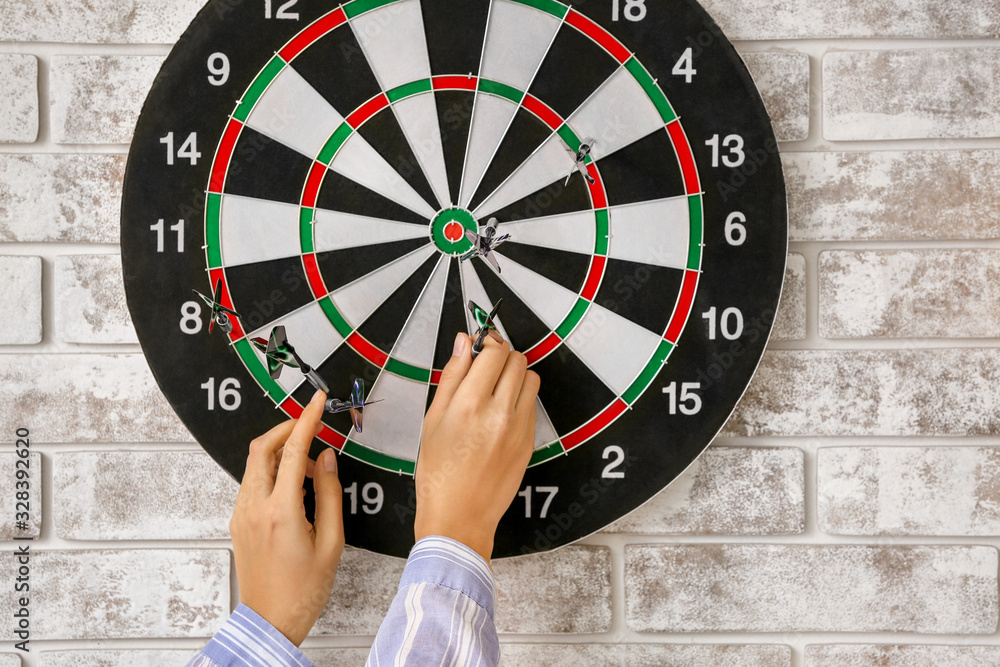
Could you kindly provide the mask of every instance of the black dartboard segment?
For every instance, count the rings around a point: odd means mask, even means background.
[[[339,454],[348,544],[404,557],[413,543],[414,469],[422,421],[457,331],[475,329],[464,306],[469,299],[486,306],[504,298],[498,325],[543,379],[536,410],[535,452],[519,493],[497,531],[496,557],[551,549],[590,534],[637,507],[667,485],[702,452],[728,418],[757,367],[775,315],[787,248],[786,204],[776,143],[764,106],[741,59],[695,0],[474,0],[368,0],[235,3],[219,0],[205,6],[168,57],[140,116],[128,163],[122,215],[122,251],[128,303],[146,356],[165,395],[198,441],[234,478],[241,479],[250,440],[281,421],[300,414],[313,389],[291,368],[274,380],[251,340],[282,324],[299,355],[322,374],[338,397],[346,398],[355,377],[364,379],[372,405],[359,435],[346,414],[328,416],[310,454],[332,446]],[[480,229],[494,216],[512,242],[498,249],[499,275],[481,259],[459,261],[468,243],[455,229]],[[208,294],[221,283],[223,305],[238,312],[231,332],[209,331],[209,311],[193,290]],[[575,159],[582,143],[592,146],[579,165]]]

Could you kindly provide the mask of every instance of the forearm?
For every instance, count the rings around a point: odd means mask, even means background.
[[[494,623],[495,587],[491,570],[484,560],[469,547],[450,539],[433,536],[420,540],[411,552],[396,596],[380,628],[368,660],[368,666],[377,667],[398,664],[450,664],[453,657],[462,656],[462,664],[495,666],[499,664],[499,644]]]

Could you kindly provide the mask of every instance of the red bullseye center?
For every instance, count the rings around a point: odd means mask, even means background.
[[[445,225],[443,232],[445,238],[454,244],[464,238],[464,233],[465,229],[462,224],[453,220]]]

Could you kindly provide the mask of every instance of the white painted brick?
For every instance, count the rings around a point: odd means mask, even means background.
[[[51,119],[53,139],[57,144],[125,144],[130,142],[140,110],[164,58],[157,56],[57,56],[52,58],[51,79]]]
[[[1000,349],[930,349],[916,350],[767,351],[754,378],[723,432],[735,436],[778,435],[882,436],[937,435],[972,435],[993,436],[1000,432]]]
[[[126,304],[120,255],[73,255],[57,257],[55,262],[56,314],[59,338],[68,343],[118,344],[139,343]]]
[[[0,522],[0,540],[9,541],[16,537],[40,537],[43,509],[41,493],[42,479],[40,454],[31,451],[26,459],[19,459],[14,453],[0,453],[0,475],[3,479],[0,488],[7,490],[0,499],[0,516],[10,519]],[[15,493],[25,490],[16,486],[18,481],[28,481],[28,530],[19,530],[14,526],[15,513],[24,509],[16,506],[17,500]],[[17,465],[16,461],[26,460],[28,476],[26,480],[17,480],[17,470],[25,470]]]
[[[743,53],[742,56],[760,91],[773,124],[774,130],[778,141],[799,141],[808,138],[810,103],[809,95],[810,65],[808,54],[772,52]]]
[[[42,651],[40,654],[42,667],[185,667],[195,654],[195,650],[64,650],[62,651]]]
[[[791,649],[786,646],[767,645],[617,644],[506,644],[501,646],[501,654],[505,663],[519,667],[569,667],[603,665],[613,665],[617,667],[690,667],[695,666],[728,667],[791,667]]]
[[[110,442],[193,442],[193,438],[177,417],[155,383],[144,357],[140,355],[65,355],[0,355],[0,402],[6,409],[0,411],[0,432],[9,433],[22,426],[31,429],[33,441],[45,443]]]
[[[493,561],[492,566],[495,573],[498,591],[497,596],[496,623],[499,632],[543,634],[552,633],[589,633],[608,632],[611,627],[611,551],[604,547],[576,546],[541,554]]]
[[[0,13],[5,17],[0,26],[0,41],[103,43],[155,43],[172,44],[205,4],[204,0],[173,0],[168,3],[155,0],[34,0],[27,2],[16,0],[0,0]]]
[[[205,453],[156,451],[158,452],[119,451],[56,453],[54,463],[53,490],[56,534],[64,540],[229,539],[228,527],[239,485]]]
[[[121,190],[126,160],[125,156],[89,155],[0,154],[0,242],[119,243],[120,227]]]
[[[804,529],[804,457],[801,450],[793,448],[732,448],[711,446],[666,489],[641,507],[604,530],[611,533],[766,535],[801,533]]]
[[[10,54],[1,54],[0,59],[0,143],[32,143],[37,140],[39,128],[38,66],[38,59],[33,55]]]
[[[841,535],[933,535],[992,536],[1000,534],[1000,447],[935,447],[865,448],[821,448],[818,453],[818,508],[820,528],[826,533]]]
[[[1000,150],[963,150],[959,151],[918,151],[782,153],[789,205],[790,239],[794,241],[853,240],[1000,239],[1000,228],[996,223],[996,212],[1000,207]]]
[[[772,339],[777,340],[803,340],[806,336],[806,261],[803,255],[796,253],[789,253],[786,265],[783,289],[772,331]]]
[[[824,102],[824,137],[829,140],[882,140],[924,138],[984,138],[1000,136],[1000,83],[995,75],[1000,66],[1000,49],[977,48],[973,49],[933,49],[868,52],[857,51],[828,53],[823,60]]]
[[[0,284],[3,288],[0,292],[0,313],[3,313],[4,322],[0,330],[0,345],[18,344],[36,344],[42,341],[42,262],[40,257],[26,256],[0,256]]]
[[[832,251],[821,253],[819,264],[820,305],[819,312],[819,331],[821,336],[832,338],[879,337],[883,338],[934,337],[940,338],[993,337],[1000,331],[1000,250],[937,250],[903,251]]]
[[[15,654],[0,654],[0,667],[18,667],[22,664],[19,656]]]
[[[31,555],[31,640],[122,638],[208,637],[218,629],[229,615],[230,552],[226,550],[191,550],[143,549],[139,550],[33,551]],[[7,558],[4,567],[4,580],[12,581],[17,564],[14,558]],[[0,633],[3,640],[11,642],[13,629],[9,623]]]
[[[730,39],[755,40],[855,37],[886,38],[963,38],[972,37],[993,38],[1000,37],[1000,9],[993,0],[972,0],[944,5],[933,0],[873,0],[860,4],[854,0],[826,0],[822,2],[810,0],[703,0],[702,4]]]
[[[997,550],[991,547],[969,546],[900,547],[781,545],[631,545],[625,547],[626,620],[630,629],[641,632],[915,632],[933,634],[993,634],[998,626]]]
[[[340,562],[332,595],[329,602],[312,630],[311,635],[375,635],[397,592],[405,564],[404,560],[347,547]]]
[[[806,647],[806,667],[918,667],[986,667],[1000,665],[1000,647],[991,646],[897,645],[815,645]]]

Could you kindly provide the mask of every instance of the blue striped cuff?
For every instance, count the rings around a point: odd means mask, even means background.
[[[223,626],[201,652],[221,667],[313,667],[313,665],[296,646],[269,623],[246,605],[240,604]]]
[[[411,551],[400,584],[400,590],[410,585],[422,583],[434,583],[463,593],[476,602],[486,610],[492,622],[494,618],[495,584],[492,571],[484,559],[468,546],[450,538],[439,536],[429,536],[418,541]]]

